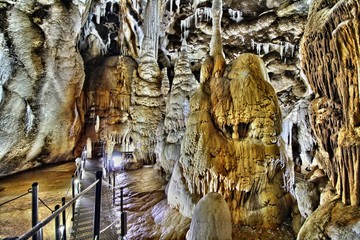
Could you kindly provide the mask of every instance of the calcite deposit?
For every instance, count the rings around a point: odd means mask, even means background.
[[[0,177],[45,164],[71,160],[80,156],[85,148],[88,157],[103,157],[109,167],[114,166],[117,158],[130,159],[120,167],[133,170],[146,164],[153,165],[164,179],[154,191],[154,201],[147,201],[148,193],[140,194],[141,200],[132,206],[137,212],[131,220],[131,236],[138,238],[184,238],[190,221],[187,217],[199,218],[195,205],[206,195],[213,192],[220,194],[229,208],[233,229],[241,229],[244,225],[262,227],[277,227],[291,216],[292,225],[299,239],[314,238],[338,238],[342,234],[350,238],[359,238],[358,209],[360,201],[359,164],[360,158],[359,111],[359,14],[360,4],[358,0],[283,0],[240,1],[172,0],[71,0],[0,0]],[[151,235],[151,227],[156,225],[156,233]],[[144,212],[145,218],[136,224]]]
[[[228,71],[227,75],[223,75],[226,69],[219,30],[221,18],[221,1],[213,1],[212,13],[214,25],[212,39],[210,43],[210,56],[213,60],[213,65],[205,63],[202,73],[211,73],[210,77],[201,75],[202,83],[191,98],[190,105],[191,112],[181,150],[181,157],[178,164],[175,168],[169,187],[169,204],[178,208],[183,215],[191,217],[193,213],[194,204],[203,196],[211,192],[218,192],[224,197],[229,206],[233,223],[238,224],[272,226],[279,224],[288,216],[290,203],[289,199],[281,185],[283,181],[283,163],[280,157],[280,151],[277,144],[281,129],[281,114],[277,97],[273,88],[268,82],[269,78],[263,61],[257,56],[253,54],[244,54],[234,61]],[[213,66],[212,71],[208,68]]]
[[[360,154],[359,147],[359,90],[358,86],[359,72],[359,53],[358,48],[360,39],[358,33],[360,5],[358,1],[340,1],[336,2],[320,1],[313,1],[310,9],[308,22],[306,26],[302,43],[302,67],[312,89],[317,96],[311,103],[311,122],[319,148],[315,155],[320,167],[325,171],[344,204],[359,205],[360,198],[359,169]]]
[[[194,211],[194,216],[191,222],[189,230],[187,234],[187,239],[191,240],[202,239],[215,239],[230,240],[232,239],[231,232],[232,232],[231,225],[231,217],[229,209],[226,203],[221,195],[217,193],[209,193],[203,197],[197,204]]]
[[[183,142],[179,164],[174,170],[180,172],[181,177],[174,176],[170,182],[169,193],[169,203],[174,206],[179,206],[180,211],[187,216],[191,216],[196,200],[210,192],[217,192],[223,195],[229,206],[231,212],[233,223],[272,226],[280,223],[287,217],[289,204],[287,196],[282,188],[283,174],[279,148],[276,143],[280,133],[281,119],[280,111],[275,93],[271,86],[265,81],[267,77],[261,60],[253,54],[243,54],[238,60],[234,62],[227,77],[211,78],[208,88],[204,82],[195,92],[190,102],[191,113]],[[207,87],[210,92],[206,91]]]
[[[77,99],[80,95],[84,79],[83,61],[75,44],[81,29],[81,13],[76,5],[68,5],[61,1],[56,1],[49,3],[33,1],[19,1],[11,2],[4,1],[0,7],[1,20],[0,29],[1,62],[0,103],[0,143],[0,176],[34,167],[44,163],[63,161],[74,157],[72,152],[82,127],[79,116]]]
[[[190,64],[187,55],[187,47],[184,41],[184,45],[181,49],[181,53],[175,68],[175,75],[172,84],[171,90],[166,100],[165,118],[163,123],[159,125],[158,129],[157,144],[156,152],[158,161],[161,168],[165,173],[168,179],[171,175],[175,162],[179,160],[180,157],[181,143],[186,130],[187,120],[190,113],[190,98],[198,84],[190,69]],[[162,83],[162,87],[166,87],[166,81]]]

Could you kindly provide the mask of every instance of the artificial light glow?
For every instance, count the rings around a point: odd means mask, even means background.
[[[112,160],[114,164],[114,168],[115,167],[121,166],[120,165],[122,161],[122,157],[120,156],[113,156]]]

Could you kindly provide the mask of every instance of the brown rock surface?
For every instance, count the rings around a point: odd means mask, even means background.
[[[358,206],[349,206],[345,205],[339,201],[336,200],[319,207],[305,222],[300,231],[297,238],[298,240],[303,239],[342,239],[346,240],[359,239],[360,235],[360,210]]]
[[[302,67],[312,89],[316,93],[316,98],[311,104],[311,122],[319,147],[316,156],[319,165],[326,173],[339,194],[344,204],[359,205],[360,201],[359,164],[360,159],[359,140],[359,90],[358,85],[359,73],[358,69],[360,60],[358,48],[360,40],[358,30],[360,5],[358,1],[338,1],[334,2],[324,1],[313,1],[310,8],[308,24],[306,26],[302,43]]]
[[[202,84],[195,92],[190,103],[191,110],[185,135],[178,167],[175,167],[169,188],[169,203],[173,206],[179,208],[182,214],[190,217],[195,203],[203,196],[210,192],[218,192],[224,197],[230,208],[233,223],[238,224],[272,226],[279,224],[287,217],[289,204],[285,193],[281,186],[283,182],[279,147],[276,145],[281,126],[281,117],[276,95],[270,84],[266,82],[267,74],[261,59],[252,54],[243,54],[233,64],[227,77],[211,78],[208,88],[210,92],[206,92],[206,83]]]

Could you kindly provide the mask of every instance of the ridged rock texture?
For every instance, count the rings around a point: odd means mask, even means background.
[[[359,239],[360,227],[360,210],[358,206],[353,206],[345,205],[339,201],[334,201],[319,207],[307,220],[306,220],[297,237],[298,240],[307,239],[337,239],[346,240]]]
[[[311,122],[319,148],[316,153],[316,158],[320,167],[325,171],[340,196],[343,204],[360,205],[360,145],[359,122],[360,118],[359,99],[359,75],[360,57],[359,46],[360,42],[359,33],[359,26],[360,2],[355,0],[345,1],[313,1],[310,8],[308,24],[306,26],[301,46],[302,67],[309,83],[317,97],[311,102]]]
[[[203,82],[195,92],[190,102],[191,111],[181,150],[181,157],[175,168],[169,185],[168,200],[171,205],[179,208],[180,212],[186,216],[192,216],[194,205],[200,198],[210,192],[218,192],[224,197],[229,206],[233,223],[238,224],[272,226],[279,224],[287,217],[289,204],[287,195],[282,188],[283,174],[279,148],[277,143],[281,128],[281,115],[275,91],[267,81],[268,76],[263,63],[260,58],[252,54],[243,54],[233,63],[227,76],[221,77],[211,77],[208,82]]]
[[[157,157],[160,166],[165,173],[168,179],[171,175],[175,162],[179,160],[180,158],[181,143],[186,130],[187,119],[190,112],[190,98],[198,84],[193,74],[190,69],[190,64],[187,55],[187,47],[185,42],[181,49],[181,52],[177,63],[175,67],[175,73],[170,93],[166,99],[166,103],[165,118],[163,123],[159,125],[158,131],[156,152],[158,156]],[[166,87],[166,81],[162,83]]]
[[[159,124],[163,118],[163,115],[165,104],[161,89],[161,71],[157,62],[158,47],[159,17],[159,4],[160,0],[149,1],[146,7],[147,11],[145,14],[144,40],[142,44],[142,49],[139,61],[138,73],[139,77],[134,83],[133,86],[130,112],[133,122],[131,133],[133,137],[136,148],[135,147],[134,155],[138,160],[142,161],[146,164],[152,164],[156,162],[155,147],[156,149],[156,131]]]
[[[50,2],[31,0],[27,1],[16,1],[9,3],[0,3],[1,22],[0,27],[0,113],[0,175],[7,174],[31,168],[40,164],[61,161],[74,158],[72,151],[82,126],[76,100],[80,95],[84,79],[83,61],[76,47],[77,37],[81,29],[81,22],[82,16],[77,5],[63,1],[54,1]]]

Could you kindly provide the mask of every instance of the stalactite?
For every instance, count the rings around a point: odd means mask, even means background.
[[[238,23],[244,19],[243,17],[243,13],[241,11],[235,10],[229,8],[228,10],[229,16],[230,14],[230,19],[231,19]]]
[[[357,155],[358,141],[359,137],[357,133],[358,129],[360,112],[359,105],[359,87],[352,87],[358,85],[360,56],[357,50],[360,42],[360,38],[358,33],[359,19],[354,16],[359,16],[360,6],[358,1],[351,0],[338,2],[325,8],[315,1],[309,14],[309,21],[306,27],[301,45],[302,68],[313,91],[317,94],[317,98],[311,102],[311,121],[320,149],[317,153],[319,165],[325,172],[345,204],[359,205],[360,190],[357,186],[360,159]]]

